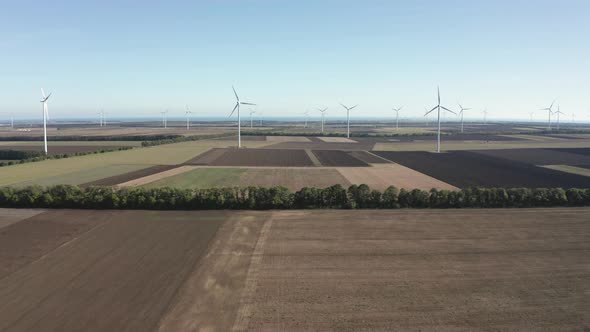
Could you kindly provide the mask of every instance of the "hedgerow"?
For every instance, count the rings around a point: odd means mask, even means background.
[[[21,188],[7,187],[0,188],[0,207],[9,208],[55,208],[185,210],[241,209],[252,210],[283,209],[385,209],[412,208],[511,208],[573,206],[590,206],[590,189],[577,189],[545,188],[534,189],[522,188],[472,188],[455,191],[433,189],[429,191],[416,189],[408,190],[391,187],[382,192],[370,189],[367,185],[354,185],[346,189],[339,185],[323,188],[304,188],[294,193],[283,187],[259,187],[196,189],[154,188],[150,189],[138,188],[116,190],[111,187],[92,187],[84,188],[68,185],[58,185],[49,187],[31,186]]]
[[[86,155],[103,153],[116,151],[120,151],[132,149],[134,147],[115,147],[117,148],[104,149],[82,152],[69,153],[50,155],[44,155],[43,153],[35,151],[34,156],[26,159],[15,160],[5,161],[0,162],[0,167],[26,163],[35,162],[41,161],[49,159],[60,159]],[[31,152],[29,151],[21,151],[24,152]]]

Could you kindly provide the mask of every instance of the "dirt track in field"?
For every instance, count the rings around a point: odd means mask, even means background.
[[[6,209],[0,208],[0,229],[20,221],[34,216],[43,212],[45,210],[31,209]]]
[[[33,260],[28,260],[0,280],[0,330],[21,331],[35,330],[40,331],[153,331],[169,307],[181,286],[192,271],[226,216],[224,212],[207,213],[128,211],[63,211],[43,213],[46,222],[55,221],[54,229],[34,230],[27,220],[11,226],[30,227],[27,231],[21,230],[21,246],[15,248],[26,251],[28,246],[35,248],[38,238],[52,244]],[[73,236],[67,230],[70,223],[95,225]],[[57,230],[62,236],[57,238],[50,235]],[[0,259],[0,266],[4,266],[5,260],[4,255]],[[37,255],[41,250],[33,250]]]
[[[429,190],[433,188],[440,189],[457,190],[458,188],[419,172],[398,164],[392,163],[390,164],[374,164],[373,167],[343,167],[337,168],[338,172],[347,180],[353,184],[367,184],[370,188],[383,191],[390,186],[394,186],[398,188]]]

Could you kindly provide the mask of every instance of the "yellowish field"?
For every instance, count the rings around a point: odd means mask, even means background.
[[[97,169],[104,168],[103,177],[107,177],[125,173],[125,169],[111,166],[118,165],[137,165],[145,167],[152,165],[174,165],[182,163],[212,148],[234,146],[235,142],[212,140],[204,140],[156,146],[147,148],[139,148],[131,150],[111,152],[102,154],[94,154],[64,159],[55,159],[4,167],[0,167],[0,185],[12,185],[24,182],[35,183],[49,181],[54,177],[69,177],[69,183],[76,184],[87,182],[86,172],[93,172]],[[247,141],[242,144],[251,148],[260,147],[271,143],[264,141]]]
[[[310,142],[310,141],[307,137],[297,136],[266,136],[266,140],[270,142],[276,143],[285,142]]]
[[[341,167],[336,169],[352,184],[365,184],[373,189],[384,190],[390,186],[394,186],[398,188],[429,190],[433,188],[440,189],[457,190],[458,188],[439,180],[401,165],[393,163],[387,164],[375,164],[370,167]]]
[[[541,167],[543,167],[551,169],[569,173],[574,174],[590,177],[590,169],[589,169],[578,167],[567,165],[545,165]]]
[[[356,143],[358,142],[352,139],[341,137],[316,137],[319,139],[325,142],[332,143]]]

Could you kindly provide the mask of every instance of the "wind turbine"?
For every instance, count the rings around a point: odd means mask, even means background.
[[[263,117],[262,119],[263,112],[258,111],[260,112],[258,112],[259,120],[259,126],[262,127],[263,121]]]
[[[441,109],[447,111],[456,115],[456,113],[452,111],[441,105],[440,98],[440,91],[438,87],[437,86],[438,98],[438,104],[425,114],[425,116],[434,111],[437,110],[438,127],[437,140],[437,153],[440,153],[440,144],[441,124],[441,119],[440,115]]]
[[[309,111],[307,109],[303,114],[305,117],[305,121],[304,128],[307,128],[309,115]]]
[[[398,123],[399,116],[399,112],[402,108],[403,110],[403,106],[396,108],[392,108],[392,110],[396,112],[396,129],[399,129],[399,124],[398,126],[399,122]]]
[[[103,121],[102,123],[103,116],[102,111],[99,111],[98,116],[99,114],[99,126],[102,127],[103,125]]]
[[[556,114],[557,114],[557,130],[559,130],[560,126],[560,114],[564,114],[564,113],[560,111],[560,105],[558,104],[557,108],[558,108],[556,112],[553,113]]]
[[[534,112],[530,112],[530,122],[533,122],[533,118]]]
[[[253,126],[253,114],[257,113],[255,112],[257,111],[251,110],[249,111],[250,119],[250,127],[252,130]]]
[[[232,89],[236,98],[236,104],[234,108],[230,114],[229,117],[231,117],[236,110],[237,108],[238,124],[238,148],[241,148],[241,122],[240,109],[240,105],[251,105],[255,106],[256,104],[244,102],[241,102],[237,93],[234,87],[232,85]]]
[[[464,115],[464,111],[469,110],[471,109],[469,108],[465,108],[460,104],[458,104],[460,109],[460,111],[459,113],[461,117],[461,133],[465,132],[464,131],[464,120],[463,122]]]
[[[484,125],[488,124],[487,123],[487,117],[488,111],[486,107],[482,112],[483,113],[483,117]]]
[[[551,114],[553,113],[552,108],[554,104],[555,100],[553,100],[553,101],[549,107],[547,108],[543,108],[539,110],[547,110],[548,112],[548,130],[551,130]]]
[[[318,107],[318,111],[321,112],[321,132],[323,135],[324,131],[324,122],[325,112],[326,112],[328,108],[327,107],[323,109],[319,109]]]
[[[41,101],[43,110],[43,118],[44,138],[44,151],[46,155],[48,154],[47,143],[47,127],[46,127],[48,116],[48,105],[47,107],[48,102],[47,102],[51,95],[51,92],[50,94],[46,96],[44,91],[45,90],[41,89],[42,99]]]
[[[188,104],[186,105],[185,106],[186,124],[186,129],[189,130],[190,130],[190,114],[192,113]]]
[[[161,112],[162,116],[162,118],[164,129],[167,129],[167,116],[168,110],[165,110]]]
[[[349,114],[350,110],[351,110],[358,106],[359,105],[351,106],[353,107],[348,107],[345,105],[341,103],[339,104],[347,110],[347,138],[351,137],[350,136],[350,128],[349,124],[350,124],[349,118]]]
[[[14,117],[12,113],[10,114],[11,118],[11,129],[14,129]]]

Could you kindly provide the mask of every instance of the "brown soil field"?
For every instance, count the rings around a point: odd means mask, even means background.
[[[388,160],[366,151],[352,151],[348,153],[353,157],[362,161],[369,164],[377,164],[390,163],[392,162]]]
[[[225,149],[225,153],[214,160],[210,165],[215,166],[280,166],[284,167],[293,166],[313,166],[313,162],[308,157],[304,150],[263,149]]]
[[[153,173],[142,177],[138,177],[128,181],[119,183],[117,185],[118,188],[135,187],[145,185],[165,178],[184,173],[193,170],[196,166],[185,165],[183,166],[175,166],[165,170],[158,172]]]
[[[378,210],[240,211],[49,211],[3,228],[0,243],[0,266],[13,266],[0,280],[0,330],[87,331],[267,331],[419,330],[423,331],[524,330],[583,330],[590,325],[590,264],[590,208],[553,208],[548,209]]]
[[[167,212],[139,211],[80,211],[64,210],[49,212],[33,217],[51,224],[44,228],[41,221],[33,225],[31,219],[9,226],[13,231],[2,238],[10,240],[10,247],[0,242],[3,247],[0,263],[1,267],[15,259],[20,263],[0,280],[0,331],[154,331],[183,284],[207,249],[218,228],[226,218],[226,212],[207,212],[191,213],[171,211]],[[74,234],[70,229],[73,225],[84,229]],[[19,252],[31,255],[20,259]],[[12,253],[7,262],[6,249]],[[45,246],[40,250],[39,242]]]
[[[113,150],[119,148],[120,146],[107,145],[103,146],[95,145],[54,145],[49,142],[48,148],[48,152],[50,155],[63,154],[68,154],[80,152],[91,152],[101,150]],[[43,145],[41,144],[37,146],[33,145],[0,145],[0,149],[6,150],[35,151],[43,152]]]
[[[183,164],[192,165],[208,165],[215,161],[218,158],[225,154],[226,150],[227,149],[219,148],[213,148],[199,155],[194,158],[187,161]]]
[[[123,174],[105,178],[98,180],[86,183],[80,185],[81,187],[96,186],[111,186],[116,185],[140,178],[155,174],[172,169],[179,167],[176,165],[157,165],[134,171]]]
[[[32,217],[45,211],[44,210],[32,209],[6,209],[0,208],[0,229],[2,228],[18,222],[25,219]]]
[[[440,189],[457,190],[458,188],[419,172],[398,164],[392,163],[388,164],[376,164],[371,167],[342,167],[338,168],[339,173],[351,183],[359,185],[364,183],[373,189],[383,190],[392,185],[398,188],[429,190],[433,188]]]
[[[275,168],[271,169],[249,169],[240,176],[239,186],[263,186],[267,187],[276,186],[283,186],[288,188],[293,191],[297,191],[304,187],[312,187],[325,188],[336,184],[340,184],[346,188],[352,184],[344,176],[335,169],[317,168],[301,168],[297,169],[289,168]]]
[[[332,150],[312,150],[312,152],[317,158],[321,163],[324,166],[349,167],[365,167],[370,166],[365,162],[358,159],[344,151]]]
[[[306,137],[298,136],[266,136],[266,140],[270,142],[310,142],[310,139]]]
[[[336,143],[320,142],[285,142],[273,144],[264,147],[262,148],[279,149],[300,149],[323,150],[333,150],[352,151],[361,150],[368,151],[372,150],[375,145],[378,142],[374,140],[366,140],[356,143]]]
[[[579,165],[590,164],[590,155],[585,155],[577,153],[568,152],[569,149],[555,149],[509,149],[487,150],[475,150],[471,151],[489,156],[490,156],[512,160],[514,161],[523,162],[535,165],[552,165],[556,164],[573,165]]]

